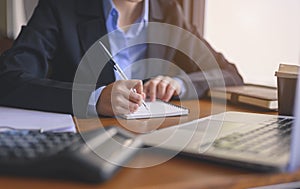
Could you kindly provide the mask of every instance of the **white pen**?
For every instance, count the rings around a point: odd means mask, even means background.
[[[113,65],[115,70],[119,73],[120,77],[124,80],[128,80],[128,78],[121,68],[119,66],[114,60],[112,55],[111,54],[101,41],[99,41],[100,44],[105,51],[107,55],[110,59],[112,61],[110,61]],[[143,99],[142,102],[142,103],[145,108],[149,111],[151,110],[149,108]],[[136,93],[136,91],[134,88],[133,91],[134,92]]]

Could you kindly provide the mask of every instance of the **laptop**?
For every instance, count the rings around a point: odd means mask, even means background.
[[[297,83],[294,117],[238,112],[226,112],[174,126],[159,130],[146,134],[140,136],[146,146],[161,149],[165,151],[171,151],[175,155],[178,153],[199,158],[261,171],[294,171],[300,168],[300,82]]]

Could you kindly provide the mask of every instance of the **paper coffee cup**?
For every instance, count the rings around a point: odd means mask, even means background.
[[[286,115],[290,116],[293,115],[294,104],[296,87],[298,75],[299,66],[295,65],[280,64],[278,71],[274,75],[277,76],[278,99],[278,111],[279,115]]]

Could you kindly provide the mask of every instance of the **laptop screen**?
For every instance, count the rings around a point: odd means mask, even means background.
[[[299,169],[300,167],[300,83],[299,79],[298,79],[296,91],[294,109],[294,113],[295,119],[292,132],[291,147],[290,159],[289,168],[288,166],[289,171],[295,171]],[[299,63],[300,65],[300,61],[299,59]]]

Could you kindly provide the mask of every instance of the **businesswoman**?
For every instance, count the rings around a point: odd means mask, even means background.
[[[190,90],[183,78],[165,75],[159,75],[149,78],[145,78],[144,83],[140,80],[118,80],[118,76],[111,65],[100,61],[100,64],[105,64],[99,77],[96,89],[92,91],[86,90],[84,86],[73,89],[73,83],[77,68],[83,56],[96,41],[107,34],[113,32],[108,38],[109,49],[120,66],[124,68],[136,61],[148,58],[158,58],[172,62],[187,73],[199,97],[204,96],[209,86],[207,81],[221,76],[211,74],[209,78],[205,77],[203,71],[190,60],[179,52],[171,48],[156,44],[143,44],[131,47],[119,52],[117,51],[131,40],[144,35],[151,22],[169,24],[183,29],[195,35],[206,47],[221,70],[222,77],[226,85],[242,85],[243,81],[235,66],[227,61],[222,54],[216,52],[199,34],[194,26],[186,20],[178,3],[174,0],[62,0],[40,0],[32,16],[27,25],[23,27],[12,48],[1,55],[0,62],[0,105],[10,106],[56,112],[73,113],[72,93],[82,97],[82,107],[81,116],[87,116],[93,107],[98,115],[112,116],[136,111],[146,96],[155,101],[156,98],[168,101],[173,97],[185,97]],[[157,49],[164,54],[153,54]],[[180,36],[174,36],[174,40],[180,40]],[[132,88],[136,89],[136,93],[132,92]],[[137,27],[130,27],[133,23]]]

